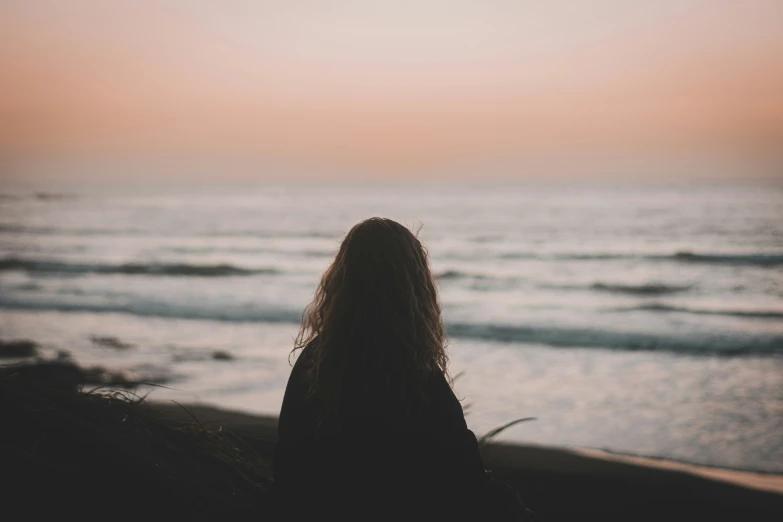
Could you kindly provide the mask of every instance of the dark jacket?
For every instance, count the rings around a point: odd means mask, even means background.
[[[338,520],[408,520],[475,519],[473,513],[479,509],[486,480],[485,469],[475,436],[467,427],[461,406],[442,373],[433,374],[427,384],[428,402],[419,411],[401,413],[393,397],[388,397],[381,391],[363,388],[348,399],[339,416],[339,428],[318,426],[319,408],[314,399],[305,399],[307,385],[303,362],[308,355],[306,348],[293,368],[287,385],[279,420],[279,438],[274,463],[274,473],[283,515],[293,520],[314,516],[326,520],[328,514]],[[364,384],[378,379],[361,379]]]

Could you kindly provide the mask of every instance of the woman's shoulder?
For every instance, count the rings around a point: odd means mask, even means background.
[[[313,342],[311,341],[298,352],[289,376],[286,388],[286,397],[289,397],[292,402],[295,398],[298,401],[303,400],[309,387],[308,382],[308,368],[313,358],[314,353]],[[286,405],[284,398],[284,406]]]
[[[292,369],[292,374],[302,372],[312,361],[316,351],[315,344],[315,339],[305,345],[298,353]]]
[[[440,421],[439,423],[449,425],[450,427],[465,428],[466,424],[464,418],[464,414],[461,403],[455,394],[452,388],[446,373],[438,370],[430,375],[428,381],[428,406],[429,414]]]
[[[456,398],[453,391],[450,380],[446,372],[439,369],[428,374],[427,379],[427,387],[430,395],[449,397],[452,397]]]

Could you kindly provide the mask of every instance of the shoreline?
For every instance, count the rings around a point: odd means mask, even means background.
[[[688,473],[712,480],[730,483],[748,488],[777,493],[783,495],[783,473],[751,471],[703,465],[657,457],[650,457],[616,453],[606,450],[587,448],[563,448],[566,450],[589,457],[678,472]]]
[[[275,519],[277,512],[272,467],[277,440],[277,416],[257,415],[203,404],[145,400],[136,394],[117,391],[105,394],[84,392],[73,380],[52,378],[51,372],[25,373],[21,367],[10,367],[0,375],[0,401],[8,429],[2,431],[8,464],[3,476],[12,486],[10,496],[37,519],[65,513],[113,513],[130,498],[138,500],[127,505],[121,520],[141,520],[153,513],[160,520]],[[587,520],[653,520],[728,520],[783,521],[783,495],[772,483],[781,476],[762,477],[724,470],[706,477],[704,468],[606,454],[599,451],[491,442],[480,447],[485,468],[519,494],[532,516],[532,522]],[[413,480],[417,471],[415,463],[409,469]]]
[[[506,468],[584,475],[591,474],[616,477],[643,474],[653,471],[665,474],[682,474],[703,480],[735,486],[750,490],[780,495],[783,501],[783,474],[752,471],[701,465],[662,458],[622,454],[600,449],[588,448],[538,445],[533,443],[491,442],[482,449],[487,463]],[[203,403],[181,404],[152,401],[147,404],[173,420],[191,422],[195,419],[182,408],[187,408],[201,422],[207,424],[216,423],[229,430],[271,443],[277,440],[277,416],[243,412]]]

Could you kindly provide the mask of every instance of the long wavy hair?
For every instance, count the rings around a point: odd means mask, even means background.
[[[408,412],[427,403],[426,382],[434,374],[441,371],[448,379],[446,346],[447,342],[436,288],[429,265],[426,249],[411,231],[393,220],[375,217],[358,223],[346,235],[333,262],[323,275],[312,302],[304,311],[302,323],[292,354],[305,347],[303,361],[308,386],[306,397],[316,400],[324,418],[339,413],[352,394],[372,393],[382,396]]]

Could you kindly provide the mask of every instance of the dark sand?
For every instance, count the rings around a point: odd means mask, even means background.
[[[520,494],[533,513],[535,521],[585,520],[773,520],[780,522],[783,518],[783,477],[703,467],[650,459],[622,457],[602,453],[534,446],[490,443],[482,449],[486,467],[493,470],[496,476],[512,485]],[[277,417],[253,415],[201,405],[187,405],[188,409],[203,423],[217,423],[241,436],[260,456],[272,459],[277,434]],[[193,422],[192,417],[177,404],[154,403],[154,407],[173,420]]]

